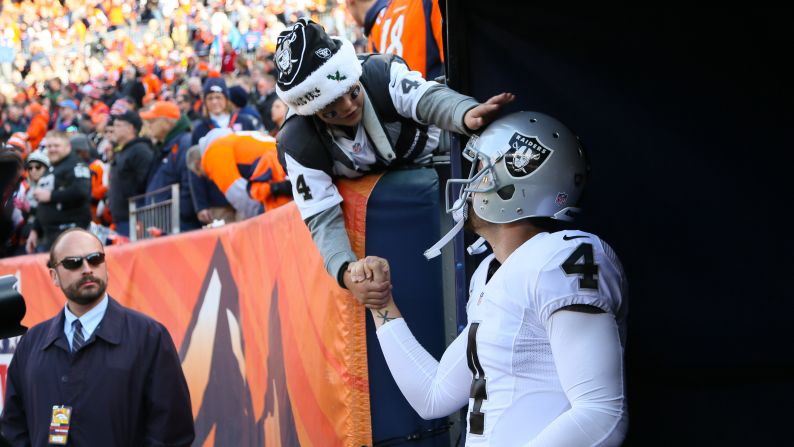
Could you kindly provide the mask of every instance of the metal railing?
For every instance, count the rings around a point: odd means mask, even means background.
[[[129,202],[130,241],[155,237],[167,234],[178,234],[180,230],[179,200],[180,194],[179,184],[177,183],[141,195],[130,197]]]

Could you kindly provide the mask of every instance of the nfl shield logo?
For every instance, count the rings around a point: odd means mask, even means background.
[[[555,201],[558,206],[562,206],[566,204],[568,199],[568,194],[563,192],[559,192],[557,196]]]

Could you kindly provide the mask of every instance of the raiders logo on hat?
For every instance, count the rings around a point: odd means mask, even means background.
[[[342,38],[329,36],[320,25],[306,18],[302,18],[295,24],[278,36],[275,58],[277,72],[277,81],[276,90],[279,97],[298,115],[312,115],[344,94],[358,82],[362,72],[361,65],[355,53],[352,43]]]
[[[279,69],[278,77],[278,81],[288,85],[292,83],[299,71],[302,53],[305,49],[306,42],[304,34],[304,25],[300,22],[293,27],[291,34],[280,40],[275,57],[277,65]],[[292,44],[299,39],[299,53],[297,58],[292,58]],[[293,65],[297,62],[298,64],[297,69],[293,70]]]
[[[543,145],[534,137],[529,137],[515,132],[509,142],[510,148],[505,154],[505,164],[510,175],[515,178],[519,178],[528,176],[538,169],[553,151]]]

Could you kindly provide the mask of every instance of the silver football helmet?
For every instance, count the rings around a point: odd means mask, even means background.
[[[494,223],[507,223],[530,217],[545,217],[569,221],[579,212],[577,205],[583,191],[587,174],[587,161],[577,136],[561,122],[547,115],[536,112],[517,112],[492,122],[481,135],[471,137],[462,155],[473,164],[468,179],[450,179],[447,184],[447,213],[453,213],[468,201],[476,214],[484,220]],[[460,199],[450,207],[450,192],[456,186],[460,187]]]
[[[588,168],[584,152],[576,135],[561,122],[547,115],[536,112],[516,112],[492,122],[482,134],[472,136],[463,151],[463,156],[473,163],[468,179],[449,179],[446,186],[446,211],[453,216],[456,224],[450,232],[435,245],[424,253],[428,258],[440,255],[440,249],[458,232],[471,209],[483,220],[494,223],[507,223],[531,217],[544,217],[569,221],[579,212],[577,205],[584,189]],[[455,187],[459,188],[458,200],[451,204],[451,194]],[[484,240],[480,240],[470,250],[479,251]]]

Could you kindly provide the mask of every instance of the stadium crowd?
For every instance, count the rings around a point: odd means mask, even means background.
[[[332,33],[346,36],[364,51],[363,33],[346,11],[344,3],[333,0],[237,0],[198,2],[191,0],[66,0],[51,2],[35,0],[2,2],[0,45],[0,142],[19,151],[24,158],[26,176],[13,202],[14,235],[4,248],[7,255],[44,252],[59,233],[73,226],[90,228],[108,243],[125,243],[130,236],[128,198],[146,193],[156,202],[166,198],[153,193],[176,183],[180,184],[179,231],[194,230],[222,219],[227,222],[249,217],[286,202],[292,193],[275,156],[261,154],[275,152],[275,136],[288,110],[276,95],[274,55],[277,35],[302,16],[310,16]],[[244,162],[233,160],[234,137],[211,131],[219,128],[240,131],[261,131],[253,141],[255,155]],[[222,149],[215,149],[209,160],[187,160],[190,147],[199,147],[202,154],[215,139],[233,155],[224,158]],[[269,168],[280,172],[258,186],[256,173]],[[150,228],[149,235],[161,233],[162,229]]]

